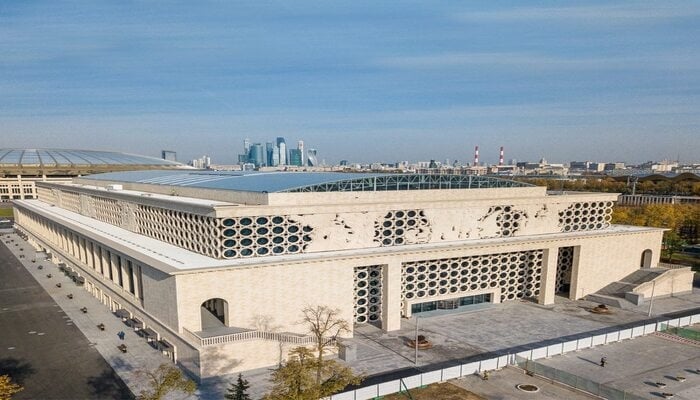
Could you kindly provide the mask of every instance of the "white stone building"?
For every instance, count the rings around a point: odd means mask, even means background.
[[[387,331],[399,329],[403,317],[436,309],[458,310],[483,301],[495,303],[530,298],[545,305],[554,302],[555,292],[576,300],[640,269],[657,266],[663,229],[610,225],[611,208],[618,194],[590,193],[547,194],[546,188],[479,176],[263,172],[141,171],[101,174],[75,179],[72,184],[37,183],[39,200],[15,200],[16,224],[37,247],[65,266],[87,290],[118,314],[128,317],[185,369],[202,378],[277,364],[289,348],[313,342],[298,322],[305,305],[324,305],[340,309],[343,317],[358,324],[375,323]]]

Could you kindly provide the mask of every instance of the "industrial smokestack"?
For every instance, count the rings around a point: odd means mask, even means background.
[[[500,147],[499,164],[500,166],[504,165],[504,147],[502,146]]]
[[[473,166],[478,166],[479,164],[479,149],[478,144],[476,147],[475,145],[474,162]]]

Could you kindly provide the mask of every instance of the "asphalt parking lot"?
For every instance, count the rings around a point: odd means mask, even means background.
[[[26,388],[12,399],[134,399],[133,395],[123,382],[70,319],[9,251],[6,246],[23,246],[29,257],[34,250],[24,242],[17,241],[6,244],[7,235],[3,234],[0,244],[0,335],[0,374],[8,374]]]

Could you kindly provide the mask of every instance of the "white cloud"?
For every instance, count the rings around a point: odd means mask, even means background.
[[[694,51],[686,53],[676,51],[653,54],[626,56],[594,57],[579,56],[571,57],[562,57],[533,53],[505,52],[471,52],[457,52],[433,54],[414,56],[402,56],[386,57],[375,60],[373,64],[382,67],[405,69],[441,69],[474,67],[510,68],[526,69],[531,71],[544,70],[550,71],[597,70],[695,70],[700,68],[700,57]]]
[[[626,5],[583,6],[567,7],[540,7],[512,8],[487,11],[477,11],[458,14],[458,19],[471,22],[478,21],[485,21],[489,22],[497,21],[534,20],[560,20],[595,23],[595,21],[639,23],[656,20],[691,17],[700,15],[700,7],[695,3],[673,2],[666,2],[659,4],[653,4],[638,3]]]

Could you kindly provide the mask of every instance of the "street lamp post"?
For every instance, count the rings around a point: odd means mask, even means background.
[[[651,299],[650,300],[648,313],[648,317],[651,317],[652,313],[653,302],[654,298],[655,285],[655,281],[652,281],[653,286],[652,287]]]
[[[416,365],[418,365],[418,322],[419,318],[416,314],[415,329],[415,335],[414,340],[415,338],[414,344],[415,348],[414,363]]]

